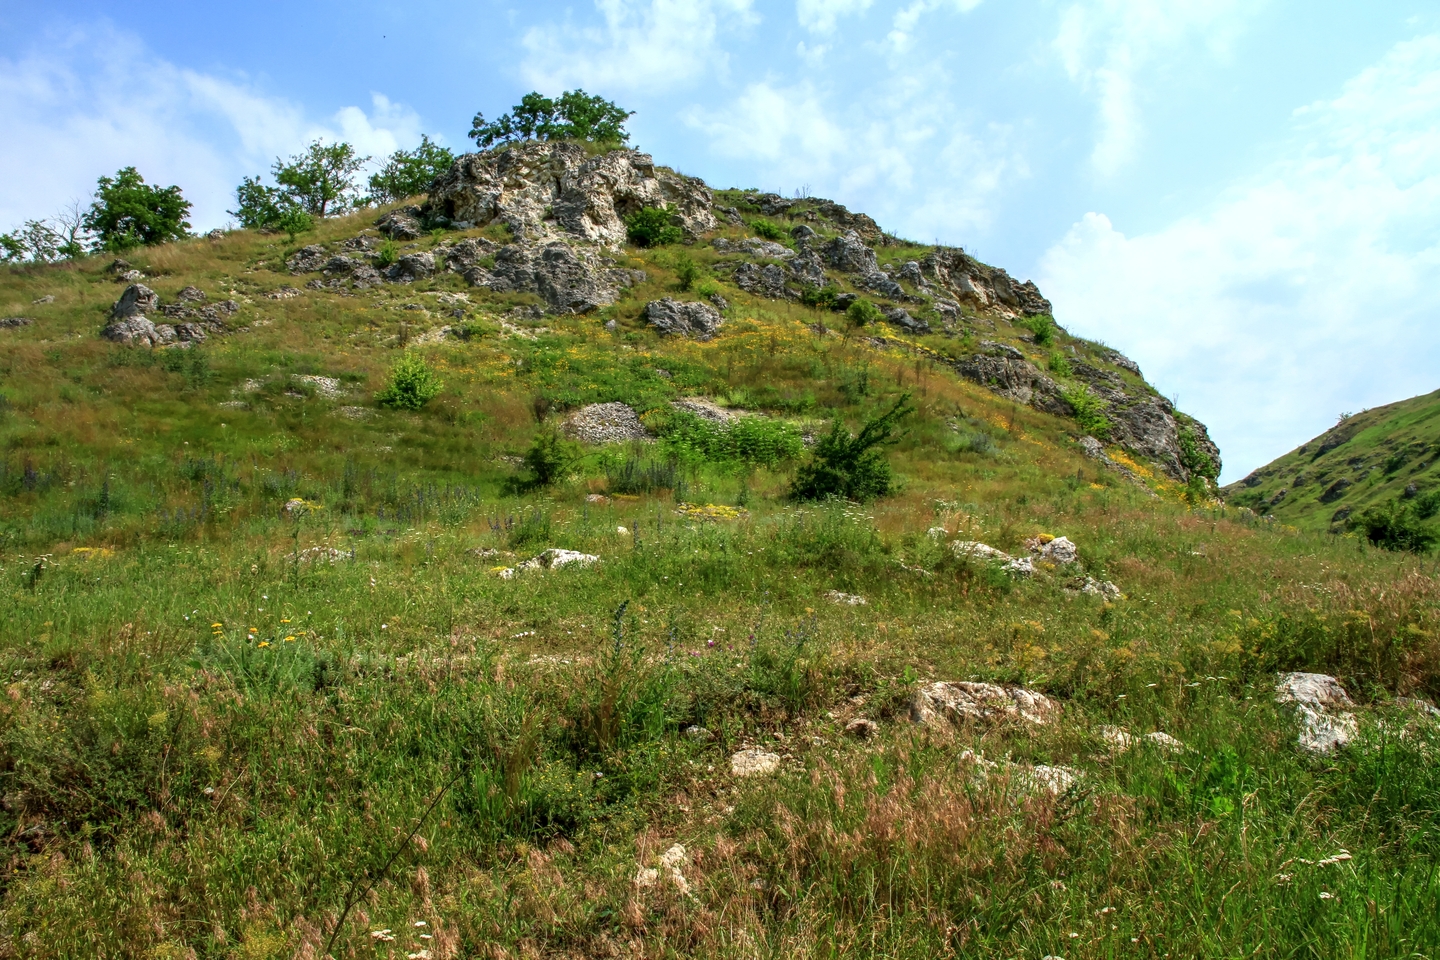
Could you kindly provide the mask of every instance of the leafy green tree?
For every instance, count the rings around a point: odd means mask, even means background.
[[[513,110],[488,123],[481,112],[475,115],[469,135],[481,150],[496,144],[531,139],[547,140],[568,139],[617,144],[629,141],[629,134],[623,126],[633,112],[624,110],[612,102],[577,89],[565,92],[558,100],[545,97],[537,92],[527,93]]]
[[[25,262],[48,263],[60,258],[59,249],[63,239],[46,221],[30,220],[11,233],[0,234],[0,261],[15,263]]]
[[[626,217],[627,235],[631,242],[643,247],[655,247],[677,243],[683,238],[683,233],[679,227],[672,224],[669,207],[645,207]]]
[[[1088,385],[1080,384],[1071,389],[1061,391],[1061,397],[1072,408],[1075,418],[1084,432],[1100,440],[1108,440],[1112,427],[1111,421],[1106,413],[1108,405],[1102,398],[1090,391]]]
[[[1349,520],[1349,526],[1364,533],[1367,539],[1373,544],[1388,550],[1425,553],[1435,545],[1437,538],[1435,532],[1423,525],[1415,510],[1396,500],[1383,505],[1368,507]]]
[[[329,214],[343,212],[357,201],[355,178],[369,157],[358,157],[352,145],[342,142],[326,144],[316,139],[304,152],[293,156],[288,163],[277,159],[272,169],[280,193],[312,216],[322,218]]]
[[[393,366],[385,387],[375,398],[380,406],[394,409],[419,410],[440,393],[444,384],[420,355],[407,351]]]
[[[421,144],[412,151],[398,150],[390,156],[383,168],[369,178],[370,198],[373,203],[389,203],[427,192],[431,183],[439,176],[449,170],[455,161],[455,154],[446,147],[434,143],[423,134]]]
[[[863,299],[856,299],[846,308],[845,316],[852,329],[859,329],[878,322],[884,317],[881,311],[870,301]]]
[[[524,463],[532,475],[528,486],[535,488],[550,486],[562,477],[567,469],[576,461],[577,455],[574,445],[566,441],[556,429],[543,427],[537,434],[531,446],[524,456]]]
[[[191,224],[187,220],[191,207],[178,186],[160,187],[148,185],[134,167],[125,167],[113,177],[100,176],[94,201],[82,221],[83,229],[94,235],[96,249],[118,252],[144,245],[149,246],[187,237]]]
[[[237,209],[228,211],[244,228],[278,230],[286,232],[292,241],[298,234],[313,229],[315,219],[296,200],[277,188],[262,184],[258,178],[245,177],[237,190]]]
[[[907,394],[899,398],[888,411],[868,421],[857,435],[852,435],[835,420],[829,433],[820,439],[811,460],[801,466],[792,482],[790,494],[794,500],[812,501],[836,498],[864,502],[885,496],[891,492],[893,483],[890,467],[881,447],[898,441],[896,431],[899,423],[914,411]]]

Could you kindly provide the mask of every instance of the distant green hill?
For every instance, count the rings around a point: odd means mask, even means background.
[[[1432,501],[1440,499],[1440,390],[1348,416],[1323,434],[1223,489],[1228,504],[1248,507],[1304,529],[1341,528],[1350,517],[1370,506],[1382,507],[1396,500],[1413,501],[1426,521],[1436,516]]]

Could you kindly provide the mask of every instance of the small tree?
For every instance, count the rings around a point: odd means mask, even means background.
[[[475,114],[469,135],[481,150],[497,144],[529,139],[571,139],[602,143],[623,143],[630,139],[623,126],[633,112],[624,110],[612,102],[578,89],[564,93],[557,101],[535,92],[527,93],[518,105],[492,122],[487,122],[482,113]]]
[[[701,267],[690,257],[683,254],[677,258],[675,266],[678,288],[682,291],[690,291],[702,274]]]
[[[643,247],[654,247],[677,243],[684,237],[680,228],[671,223],[671,215],[668,207],[645,207],[626,217],[627,235],[631,242]]]
[[[528,486],[533,488],[550,486],[563,476],[565,472],[576,459],[575,447],[564,439],[558,431],[552,428],[542,428],[537,434],[531,446],[524,456],[524,464],[532,474]]]
[[[187,220],[191,207],[178,186],[160,187],[147,185],[134,167],[125,167],[113,177],[99,177],[95,199],[79,226],[94,235],[96,249],[118,252],[144,245],[154,245],[186,237],[191,224]]]
[[[455,155],[447,148],[434,143],[424,134],[420,145],[412,151],[398,150],[390,156],[383,168],[369,178],[370,202],[380,204],[394,202],[426,192],[436,178],[449,170],[455,161]]]
[[[440,393],[443,386],[442,381],[430,368],[423,358],[416,353],[406,352],[393,366],[384,389],[375,396],[379,406],[395,409],[419,410]]]
[[[790,494],[794,500],[812,501],[836,498],[864,502],[890,494],[893,483],[889,464],[880,448],[897,440],[896,430],[900,422],[914,411],[907,394],[898,399],[888,411],[868,421],[857,435],[852,435],[835,420],[830,431],[817,443],[812,459],[801,466],[792,482]]]
[[[0,261],[15,263],[31,262],[38,263],[49,263],[59,258],[62,238],[46,221],[30,220],[11,233],[0,234]]]
[[[877,322],[883,319],[883,313],[872,302],[862,299],[856,299],[846,308],[845,315],[847,322],[852,329],[857,330]]]
[[[304,152],[292,157],[288,163],[278,159],[272,168],[281,195],[288,198],[312,216],[323,218],[329,214],[342,212],[356,201],[355,177],[369,158],[357,156],[352,145],[342,142],[327,144],[316,139]]]

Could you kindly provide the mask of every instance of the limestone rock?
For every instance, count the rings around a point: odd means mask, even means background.
[[[498,220],[508,225],[519,240],[539,238],[557,230],[593,242],[616,246],[627,238],[623,216],[645,207],[669,206],[685,234],[693,238],[715,227],[712,195],[701,181],[656,168],[650,155],[623,148],[590,158],[580,144],[562,141],[528,141],[458,158],[452,168],[432,184],[426,208],[431,214],[482,226]]]
[[[1282,704],[1293,704],[1302,722],[1302,729],[1297,742],[1304,749],[1313,753],[1328,753],[1349,743],[1357,733],[1356,719],[1350,710],[1354,705],[1337,680],[1331,676],[1311,673],[1295,672],[1282,676],[1276,688],[1276,701]]]
[[[731,770],[733,775],[740,777],[764,776],[773,774],[779,770],[781,763],[781,756],[759,749],[748,749],[734,753],[731,758]]]
[[[110,316],[113,321],[133,317],[139,317],[159,311],[159,297],[152,289],[137,283],[127,287],[119,299],[112,307]]]
[[[375,224],[381,234],[393,240],[406,241],[419,239],[424,233],[424,229],[418,217],[421,210],[417,207],[408,207],[391,211],[377,220]]]
[[[879,273],[878,262],[874,250],[864,243],[860,236],[852,230],[832,239],[820,247],[819,254],[830,266],[843,272],[865,276]]]
[[[892,307],[882,311],[886,321],[912,334],[928,334],[931,328],[928,321],[914,317],[901,307]]]
[[[1058,537],[1047,542],[1040,547],[1039,554],[1045,560],[1059,564],[1070,564],[1078,561],[1078,548],[1067,537]]]
[[[1108,581],[1100,581],[1089,575],[1065,588],[1072,593],[1099,596],[1108,601],[1117,601],[1122,599],[1122,593],[1116,585]]]
[[[796,257],[796,253],[782,244],[757,238],[748,238],[737,241],[732,241],[725,238],[716,238],[712,243],[716,250],[725,253],[739,253],[757,257],[772,259],[788,259]]]
[[[207,295],[200,289],[194,286],[186,286],[177,293],[175,298],[177,302],[186,303],[204,303],[207,299]]]
[[[1003,565],[1003,569],[1014,576],[1021,577],[1027,577],[1032,575],[1034,571],[1033,559],[1029,557],[1020,557],[1012,559]]]
[[[586,406],[571,414],[564,422],[563,429],[566,434],[585,443],[600,444],[651,439],[648,433],[633,409],[624,403],[613,402]]]
[[[1018,687],[1007,687],[994,684],[962,681],[953,683],[935,682],[918,690],[911,704],[911,717],[914,722],[937,726],[975,721],[989,722],[1016,720],[1038,725],[1046,724],[1059,710],[1058,705],[1041,693]]]
[[[54,295],[45,295],[43,296],[32,300],[32,305],[40,305],[54,302],[55,298]]]
[[[286,268],[293,274],[316,272],[320,271],[324,266],[328,257],[325,247],[319,244],[305,246],[286,260]]]
[[[956,541],[951,544],[952,551],[956,556],[979,560],[991,560],[999,562],[1007,562],[1012,559],[1010,555],[986,544],[976,541]]]
[[[906,300],[906,295],[902,287],[888,275],[882,272],[875,271],[857,279],[855,283],[859,286],[872,291],[892,300]]]
[[[871,720],[862,717],[853,719],[846,724],[844,729],[845,733],[858,739],[868,739],[876,735],[879,731],[879,725]]]
[[[708,304],[692,301],[675,301],[669,297],[647,303],[645,314],[647,322],[665,335],[684,336],[707,342],[714,337],[724,321],[718,311]]]
[[[791,273],[798,282],[805,286],[816,288],[824,287],[827,281],[822,260],[814,251],[807,248],[790,260],[788,266]]]
[[[867,605],[868,601],[864,597],[857,595],[845,593],[837,590],[830,590],[824,595],[826,600],[832,603],[844,606],[850,606]]]
[[[1014,401],[1060,416],[1069,416],[1072,412],[1071,406],[1063,399],[1061,386],[1027,360],[1010,357],[978,353],[959,358],[954,364],[954,369],[967,379],[983,385],[998,394]]]
[[[160,344],[163,340],[154,323],[143,316],[133,316],[113,321],[102,330],[101,336],[105,339],[116,343],[153,345]]]
[[[435,258],[431,252],[416,252],[401,257],[391,266],[387,272],[388,279],[401,283],[409,283],[430,277],[435,272]]]
[[[574,247],[562,241],[553,241],[538,247],[513,244],[501,247],[495,256],[493,275],[481,284],[498,291],[532,292],[541,295],[551,312],[582,314],[613,302],[618,294],[615,271],[605,272],[592,251]],[[475,276],[467,275],[474,282],[484,272],[475,267]],[[624,280],[633,281],[633,277],[625,276]]]
[[[18,317],[14,317],[0,318],[0,328],[15,328],[29,325],[33,323],[33,318],[16,316]]]
[[[798,296],[785,286],[786,274],[780,266],[774,263],[766,264],[763,268],[753,263],[743,262],[737,266],[734,277],[735,284],[744,291],[774,299],[794,299]]]
[[[1045,792],[1055,796],[1061,795],[1077,784],[1081,776],[1079,772],[1067,767],[1046,765],[1016,766],[1012,775],[1012,782],[1023,790],[1034,793]]]

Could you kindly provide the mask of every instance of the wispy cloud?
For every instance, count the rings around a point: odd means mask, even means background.
[[[887,36],[887,41],[894,52],[901,53],[908,51],[913,44],[915,31],[921,20],[926,15],[946,7],[960,13],[967,13],[981,4],[982,0],[913,0],[896,12],[892,21],[892,27]]]
[[[1296,110],[1291,130],[1275,160],[1258,173],[1232,185],[1209,209],[1151,233],[1128,237],[1099,212],[1086,215],[1043,259],[1042,282],[1065,324],[1090,335],[1101,333],[1135,356],[1155,380],[1178,388],[1181,403],[1213,428],[1226,454],[1226,478],[1232,480],[1323,430],[1341,412],[1433,390],[1440,361],[1440,226],[1440,36],[1426,36],[1394,46],[1381,60],[1349,81],[1339,96]]]
[[[293,101],[265,93],[242,77],[222,77],[179,67],[152,52],[131,33],[100,27],[51,39],[28,55],[0,62],[0,145],[0,230],[25,219],[48,216],[93,185],[97,177],[132,164],[151,182],[180,185],[195,206],[193,221],[201,228],[224,223],[240,177],[264,172],[276,156],[295,152],[311,139],[348,139],[363,154],[381,155],[419,140],[421,124],[415,112],[374,93],[369,110],[347,105],[328,118],[315,119]]]
[[[562,88],[577,85],[604,92],[625,90],[660,93],[678,83],[690,82],[712,71],[725,71],[729,58],[720,41],[724,32],[758,23],[750,0],[594,0],[602,22],[596,25],[578,26],[573,23],[535,25],[526,31],[521,41],[526,53],[521,73],[540,90],[559,92]]]
[[[1097,130],[1091,160],[1094,170],[1103,176],[1117,175],[1133,161],[1144,134],[1139,97],[1140,75],[1187,45],[1198,44],[1211,56],[1223,57],[1249,21],[1256,15],[1266,0],[1082,0],[1064,7],[1052,48],[1071,80],[1096,98]]]
[[[801,26],[814,33],[829,34],[834,32],[838,21],[842,18],[863,13],[871,7],[873,0],[797,0],[796,5],[797,19]]]

